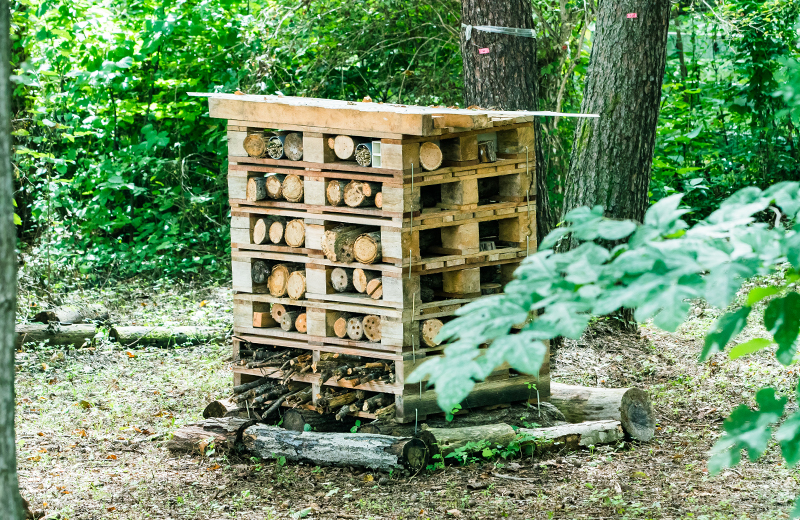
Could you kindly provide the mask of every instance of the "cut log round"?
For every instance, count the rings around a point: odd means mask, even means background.
[[[301,299],[304,297],[306,290],[306,278],[304,270],[296,270],[289,275],[287,286],[287,294],[292,299]]]
[[[337,421],[329,414],[320,414],[316,411],[297,409],[290,409],[284,413],[282,426],[287,430],[299,432],[307,431],[330,432],[343,432],[349,430],[349,426]]]
[[[330,230],[325,231],[322,243],[322,251],[327,259],[334,262],[349,263],[353,262],[353,248],[356,240],[367,228],[359,226],[342,225]]]
[[[101,304],[86,304],[79,307],[78,306],[66,305],[38,312],[34,316],[32,321],[42,323],[57,322],[63,324],[77,324],[98,321],[105,321],[109,319],[109,311]]]
[[[332,136],[327,138],[327,145],[330,150],[335,150],[335,137]]]
[[[268,229],[268,233],[270,241],[274,244],[279,244],[283,241],[284,237],[286,223],[284,217],[275,217],[271,222]]]
[[[210,418],[220,418],[224,417],[228,414],[232,415],[238,413],[239,407],[232,399],[223,399],[219,400],[213,401],[206,406],[202,413],[203,418],[207,419]]]
[[[443,326],[443,322],[441,320],[433,318],[435,319],[428,319],[423,321],[421,325],[421,337],[425,346],[432,347],[438,346],[441,342],[436,340],[436,337]]]
[[[300,432],[286,430],[276,427],[259,424],[250,427],[242,434],[245,448],[264,459],[275,459],[279,457],[294,461],[306,461],[316,465],[328,465],[355,466],[388,471],[402,467],[406,467],[415,472],[424,469],[429,462],[428,451],[424,443],[418,439],[356,433],[322,433],[310,431]]]
[[[305,224],[303,219],[295,219],[290,221],[285,225],[284,238],[287,245],[293,247],[303,247],[305,240]]]
[[[430,142],[424,142],[420,147],[420,154],[419,156],[420,164],[424,170],[430,171],[438,169],[442,165],[443,155],[441,149],[437,144]]]
[[[267,282],[270,294],[275,297],[282,297],[287,294],[289,277],[292,272],[303,269],[302,267],[296,264],[277,264],[273,267]]]
[[[272,199],[278,200],[283,198],[282,191],[282,186],[286,175],[282,174],[269,173],[265,179],[267,196]]]
[[[298,311],[302,308],[294,306],[286,306],[282,304],[272,304],[271,311],[272,318],[277,322],[280,323],[284,314],[290,311]]]
[[[353,270],[340,267],[336,267],[331,272],[331,284],[334,290],[340,293],[347,292],[351,292],[354,288],[352,281],[353,277]]]
[[[326,199],[331,206],[341,206],[344,202],[344,190],[347,184],[347,181],[337,180],[332,180],[327,184],[326,191]]]
[[[622,388],[616,389],[584,387],[551,382],[550,389],[551,393],[550,402],[560,410],[569,422],[577,423],[585,421],[608,420],[619,420],[626,434],[635,440],[648,441],[653,438],[655,431],[655,418],[650,399],[646,392],[637,388]]]
[[[303,179],[297,175],[293,174],[285,175],[282,185],[282,194],[285,199],[290,202],[302,202],[304,193],[304,188]]]
[[[382,192],[379,192],[375,194],[374,203],[375,207],[379,208],[379,209],[383,207],[382,198]]]
[[[76,348],[80,348],[84,346],[91,346],[95,343],[96,329],[94,324],[55,325],[55,326],[40,324],[31,324],[27,325],[18,325],[15,327],[16,337],[16,349],[21,348],[23,344],[46,342],[50,345],[72,346]]]
[[[185,426],[175,431],[172,438],[165,445],[171,451],[185,451],[190,452],[197,451],[201,454],[205,454],[205,450],[213,441],[214,449],[221,451],[228,451],[233,449],[237,443],[241,441],[244,430],[252,425],[257,421],[237,417],[210,418],[198,423]]]
[[[307,314],[304,312],[298,315],[295,321],[295,328],[298,332],[303,333],[307,333]]]
[[[270,273],[270,268],[268,263],[264,260],[254,259],[251,264],[251,272],[252,282],[255,284],[261,284],[266,283],[269,277]]]
[[[562,444],[571,449],[606,444],[616,443],[624,440],[624,434],[620,421],[604,420],[602,421],[590,421],[572,424],[567,424],[544,428],[520,428],[516,433],[533,438],[538,452],[545,451],[551,448],[560,448]]]
[[[296,330],[295,324],[297,319],[300,314],[300,311],[290,311],[283,314],[280,324],[281,329],[288,332],[291,331]]]
[[[506,446],[516,439],[516,433],[512,427],[504,423],[461,428],[423,428],[420,438],[430,450],[432,456],[440,453],[443,458],[457,449],[463,447],[469,442],[487,441],[492,445]]]
[[[268,217],[259,218],[253,226],[253,242],[258,245],[265,244],[269,241],[269,234],[271,229],[271,225],[278,219],[272,216],[266,216]]]
[[[123,346],[130,346],[134,345],[163,346],[195,344],[201,344],[213,342],[226,342],[227,330],[211,327],[194,326],[178,327],[162,327],[128,326],[126,327],[115,327],[110,330],[109,337]]]
[[[268,194],[266,184],[268,180],[264,177],[256,177],[248,179],[246,189],[246,199],[249,201],[256,201],[266,199]]]
[[[363,264],[371,264],[379,260],[382,256],[381,243],[381,232],[371,232],[360,235],[355,241],[353,247],[353,255],[356,261]]]
[[[340,313],[336,318],[333,325],[334,333],[338,338],[343,338],[347,336],[348,328],[348,324],[349,320],[353,317],[351,313]]]
[[[356,268],[353,272],[353,287],[360,293],[366,293],[369,282],[374,279],[380,278],[380,273],[375,271],[360,269],[362,268]]]
[[[285,157],[284,145],[285,135],[274,135],[269,138],[267,142],[267,152],[270,158],[277,160],[282,159]]]
[[[294,132],[286,135],[283,145],[285,156],[292,161],[300,161],[303,157],[303,134],[299,132]]]
[[[379,193],[381,188],[380,184],[376,183],[357,181],[351,181],[345,186],[344,193],[344,201],[347,206],[352,207],[356,207],[373,206],[375,194]]]
[[[481,283],[480,286],[480,290],[482,295],[499,294],[502,290],[502,285],[497,283]]]
[[[363,318],[362,316],[354,316],[347,320],[347,336],[351,339],[357,341],[362,340],[364,335]]]
[[[255,133],[246,136],[243,142],[243,146],[247,154],[252,157],[263,157],[266,155],[267,145],[267,138],[261,133]]]
[[[380,316],[374,315],[366,315],[362,321],[363,333],[370,342],[379,342],[381,339],[381,320]]]
[[[361,411],[370,412],[387,406],[393,402],[392,396],[382,393],[378,394],[365,400]]]
[[[335,154],[339,159],[347,161],[354,159],[355,149],[358,142],[351,137],[343,135],[336,135],[334,142],[334,150]]]
[[[368,283],[366,292],[372,299],[377,300],[381,299],[383,293],[382,282],[382,278],[375,278]]]

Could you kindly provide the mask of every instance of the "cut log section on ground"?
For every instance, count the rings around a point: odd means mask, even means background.
[[[109,338],[117,342],[124,347],[129,347],[134,345],[163,346],[199,344],[214,342],[225,342],[227,338],[227,330],[211,327],[194,326],[176,327],[121,326],[112,328],[109,332]]]
[[[342,180],[332,180],[327,184],[326,191],[326,199],[331,206],[341,206],[344,202],[344,192],[347,182]]]
[[[283,198],[282,193],[282,186],[286,175],[281,174],[269,173],[265,178],[267,196],[272,199],[278,200]]]
[[[369,282],[374,279],[380,279],[380,273],[378,272],[367,270],[366,271],[360,268],[356,268],[353,272],[353,285],[356,291],[360,293],[366,293]]]
[[[255,177],[248,180],[246,188],[246,199],[249,201],[259,201],[267,198],[266,178],[262,177]]]
[[[80,307],[69,305],[62,306],[51,309],[41,311],[35,314],[32,321],[46,324],[52,322],[57,322],[64,325],[85,323],[99,321],[107,321],[109,318],[109,312],[102,304],[88,304]]]
[[[287,245],[293,247],[302,247],[305,242],[305,224],[303,219],[293,219],[286,224],[284,232],[284,239]]]
[[[188,425],[180,428],[173,433],[173,437],[166,443],[166,447],[172,451],[199,452],[202,456],[212,441],[216,450],[228,451],[234,448],[237,442],[241,442],[243,430],[255,424],[255,420],[231,417],[208,419],[199,423]]]
[[[382,255],[381,242],[381,236],[380,232],[371,232],[360,235],[355,241],[353,247],[353,254],[356,261],[365,264],[371,264],[381,259]]]
[[[350,263],[354,261],[353,250],[354,244],[357,238],[365,232],[367,228],[360,226],[341,225],[329,230],[325,231],[321,246],[323,253],[327,259],[333,262]]]
[[[439,453],[444,457],[458,449],[464,447],[469,442],[487,441],[492,445],[506,446],[515,440],[517,434],[512,427],[504,423],[462,428],[427,428],[423,426],[423,430],[419,437],[428,447],[433,455]]]
[[[301,299],[305,296],[306,288],[306,274],[305,270],[297,270],[292,272],[289,276],[287,284],[287,293],[290,299]]]
[[[624,438],[624,433],[620,421],[604,420],[602,421],[590,421],[572,424],[567,424],[544,428],[520,428],[517,433],[524,436],[535,438],[535,443],[540,451],[545,449],[549,446],[562,444],[569,448],[586,447],[621,442]]]
[[[71,346],[77,348],[94,345],[96,333],[95,325],[89,324],[58,325],[29,324],[15,326],[16,338],[16,349],[21,348],[23,344],[40,343],[46,341],[48,345]]]
[[[296,175],[290,174],[285,176],[282,185],[282,195],[288,202],[303,202],[304,188],[303,179]]]
[[[381,186],[377,183],[357,181],[351,181],[345,186],[344,193],[344,201],[347,206],[352,207],[357,207],[374,206],[374,198],[376,194],[380,192]]]
[[[244,445],[248,450],[265,459],[285,458],[292,461],[306,461],[318,465],[334,465],[364,467],[386,471],[406,467],[413,471],[421,470],[428,464],[429,458],[425,444],[418,439],[356,433],[339,433],[297,432],[260,424],[249,427],[243,434]]]
[[[577,423],[585,421],[612,420],[620,421],[626,434],[635,440],[648,441],[653,438],[655,431],[655,418],[650,399],[647,393],[637,388],[624,388],[616,389],[583,387],[551,382],[550,387],[550,402],[560,410],[569,422]]]
[[[443,155],[439,146],[432,142],[423,142],[420,148],[419,157],[421,167],[428,171],[436,170],[441,166],[443,159]]]
[[[339,267],[336,267],[331,272],[331,285],[335,291],[340,293],[347,292],[352,292],[354,288],[353,281],[353,270]]]
[[[283,145],[284,153],[289,160],[296,161],[300,161],[303,157],[303,134],[299,132],[294,132],[286,135]]]

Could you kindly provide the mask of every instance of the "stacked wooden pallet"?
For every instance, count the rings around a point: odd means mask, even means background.
[[[270,96],[209,95],[210,116],[228,120],[229,165],[234,313],[235,384],[239,385],[263,376],[291,381],[304,401],[292,404],[337,414],[375,417],[377,412],[393,411],[397,420],[404,423],[439,411],[434,392],[404,380],[424,359],[442,354],[435,334],[458,308],[484,295],[500,291],[522,259],[536,249],[533,117],[530,113],[436,108]],[[517,374],[507,366],[498,367],[488,380],[477,384],[463,409],[547,397],[550,371],[546,362],[538,376]]]

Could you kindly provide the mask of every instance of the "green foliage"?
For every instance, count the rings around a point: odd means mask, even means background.
[[[356,420],[354,426],[351,427],[350,430],[351,433],[357,433],[359,428],[361,424],[361,422],[360,420]]]

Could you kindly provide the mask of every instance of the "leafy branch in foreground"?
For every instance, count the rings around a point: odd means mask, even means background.
[[[773,274],[788,262],[792,266],[786,275],[786,285],[755,288],[749,292],[744,306],[720,316],[706,338],[701,361],[720,351],[743,330],[754,305],[767,297],[774,297],[764,309],[764,323],[772,338],[757,338],[738,345],[729,352],[732,359],[777,344],[776,356],[781,363],[790,364],[795,356],[800,325],[800,294],[789,290],[788,285],[800,279],[800,225],[796,223],[800,209],[800,182],[784,182],[763,190],[753,187],[738,191],[705,219],[690,227],[680,218],[690,210],[679,207],[682,195],[669,196],[650,207],[642,224],[604,218],[602,207],[575,209],[565,216],[566,225],[551,232],[542,243],[540,251],[526,259],[516,271],[514,280],[507,285],[503,294],[488,297],[459,309],[459,317],[443,326],[438,339],[449,342],[442,357],[429,360],[413,373],[409,382],[427,380],[436,387],[440,408],[448,410],[463,400],[475,385],[505,360],[521,372],[537,374],[548,350],[544,342],[561,336],[576,339],[585,331],[592,316],[606,315],[623,308],[634,309],[637,322],[649,319],[658,327],[672,332],[687,319],[691,299],[702,298],[719,309],[729,307],[746,278]],[[713,471],[738,463],[743,448],[753,461],[764,452],[771,434],[770,427],[782,418],[786,398],[776,398],[774,389],[763,389],[757,394],[758,411],[740,405],[725,422],[725,433],[715,448],[708,467]],[[788,418],[776,435],[788,464],[795,465],[800,459],[800,411]],[[566,253],[555,253],[551,248],[570,235],[583,243]],[[776,215],[774,226],[756,220],[755,215],[769,210]],[[626,239],[625,243],[610,249],[600,244]],[[784,220],[795,223],[791,230],[783,226]]]

